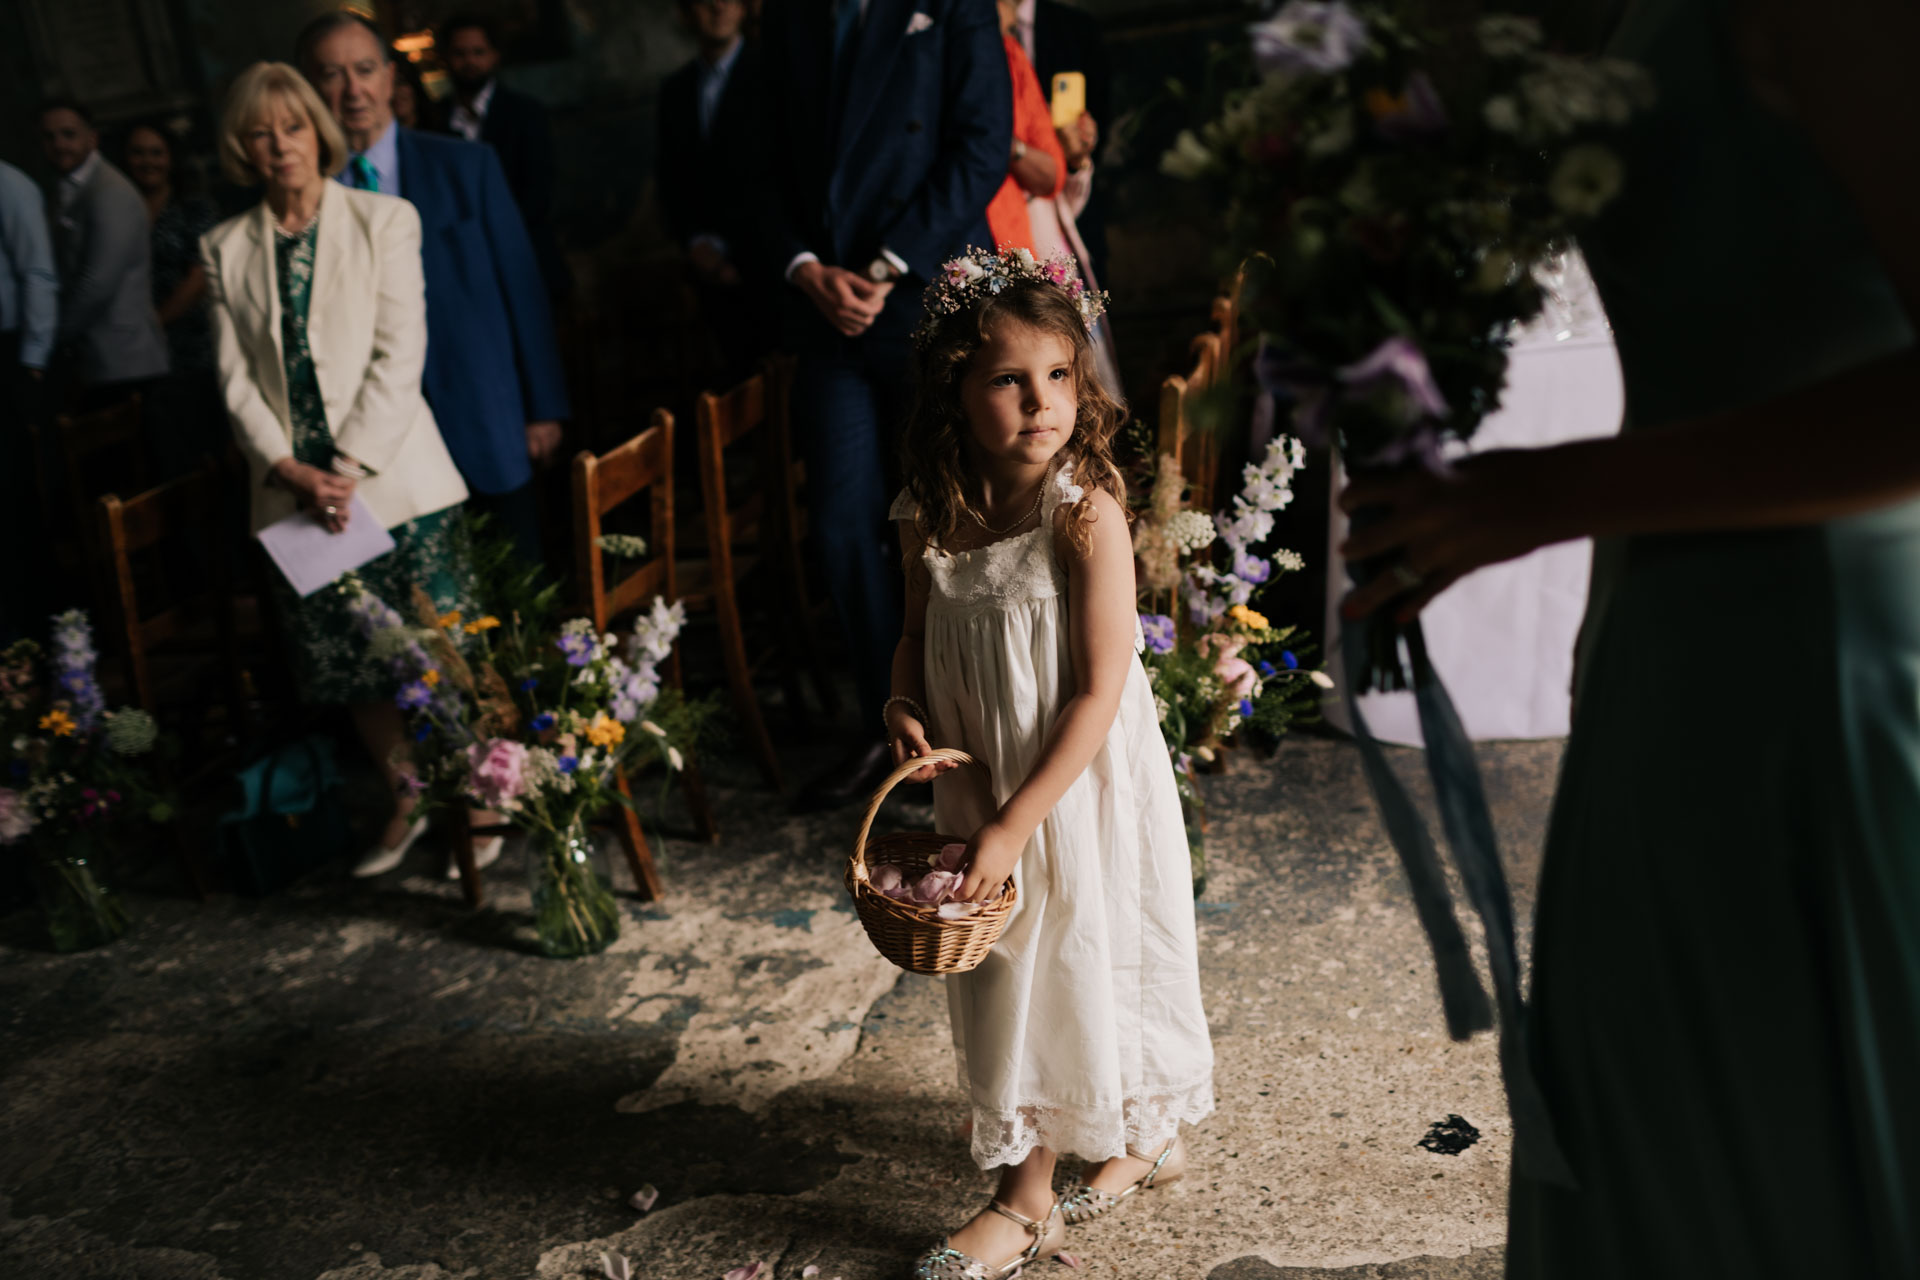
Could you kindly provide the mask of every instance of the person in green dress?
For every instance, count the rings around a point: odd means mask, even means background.
[[[345,529],[357,502],[391,532],[396,548],[356,571],[372,592],[409,615],[416,585],[442,613],[473,611],[474,582],[458,523],[467,493],[419,388],[426,336],[418,215],[406,201],[329,182],[348,155],[338,127],[303,77],[284,63],[258,63],[238,77],[225,110],[220,156],[230,179],[265,185],[260,205],[216,227],[203,238],[221,381],[236,440],[250,463],[254,530],[303,510],[336,533]],[[275,574],[273,596],[298,688],[305,701],[349,706],[360,736],[395,788],[397,807],[383,834],[355,869],[360,876],[396,867],[425,824],[413,820],[404,772],[404,727],[390,673],[371,660],[339,590],[329,587],[303,598]],[[498,840],[476,847],[484,860],[498,853]]]
[[[1507,1266],[1515,1280],[1920,1276],[1920,424],[1920,350],[1920,191],[1911,157],[1920,117],[1907,62],[1920,41],[1920,8],[1893,0],[1831,0],[1815,12],[1777,0],[1639,0],[1618,6],[1607,51],[1642,63],[1655,77],[1659,103],[1625,143],[1623,196],[1582,243],[1614,327],[1627,390],[1626,429],[1618,438],[1474,457],[1451,473],[1354,481],[1341,503],[1381,517],[1349,538],[1345,556],[1397,558],[1421,583],[1403,597],[1390,573],[1348,599],[1351,617],[1386,609],[1406,619],[1461,575],[1563,539],[1596,537],[1595,577],[1577,664],[1575,708],[1539,886],[1527,1050],[1577,1187],[1513,1176]]]

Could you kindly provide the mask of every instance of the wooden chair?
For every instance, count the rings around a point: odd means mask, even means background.
[[[59,416],[49,428],[37,425],[30,429],[42,510],[53,524],[48,551],[63,574],[87,581],[98,608],[113,597],[112,585],[101,578],[104,551],[93,503],[99,495],[110,491],[139,493],[147,489],[143,438],[144,405],[137,394],[119,404],[87,414]]]
[[[111,493],[98,499],[95,537],[103,550],[127,684],[137,705],[158,718],[162,702],[152,663],[158,651],[182,658],[214,677],[223,694],[226,730],[234,741],[246,740],[248,715],[226,540],[226,517],[231,511],[221,466],[209,459],[202,468],[124,501]],[[209,882],[201,857],[183,832],[175,829],[175,854],[195,894],[205,901]],[[166,781],[185,790],[230,763],[221,752],[195,749],[192,756],[200,764]],[[200,580],[192,590],[169,590],[168,554],[185,551],[185,562],[196,565]],[[197,701],[201,685],[195,683],[191,700]]]
[[[737,714],[768,785],[780,790],[785,782],[753,688],[754,663],[749,661],[740,604],[742,582],[759,572],[761,591],[779,593],[792,630],[771,648],[782,671],[789,701],[798,715],[802,708],[797,667],[789,650],[795,641],[802,651],[827,720],[839,714],[838,693],[823,667],[824,650],[815,631],[802,554],[805,530],[799,491],[804,472],[793,456],[790,424],[792,360],[775,357],[762,371],[725,393],[703,393],[696,402],[697,446],[704,500],[705,560],[689,562],[680,593],[690,608],[712,607],[719,627],[722,655]],[[727,449],[755,436],[753,476],[736,502],[728,478]]]
[[[1196,361],[1187,376],[1171,375],[1162,382],[1159,408],[1158,451],[1178,458],[1189,487],[1193,509],[1208,512],[1212,511],[1220,445],[1213,431],[1196,429],[1193,419],[1194,401],[1212,388],[1221,363],[1220,335],[1210,332],[1197,336],[1190,345]]]
[[[674,418],[664,410],[655,410],[648,428],[618,447],[598,456],[583,450],[573,462],[576,579],[580,606],[602,634],[611,629],[616,620],[658,597],[672,604],[677,598],[673,464]],[[609,583],[605,556],[598,545],[606,515],[644,492],[649,510],[648,558],[625,576]],[[623,806],[619,815],[619,827],[641,896],[658,899],[663,891],[636,814]],[[718,841],[718,829],[697,763],[689,758],[679,774],[698,838],[708,842]],[[677,684],[680,676],[677,645],[666,675]],[[621,794],[631,801],[630,782],[623,769],[616,777]]]

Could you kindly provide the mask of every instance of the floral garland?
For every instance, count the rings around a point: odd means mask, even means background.
[[[1061,288],[1075,304],[1089,333],[1108,306],[1109,294],[1086,288],[1075,260],[1070,254],[1057,253],[1042,261],[1026,248],[1014,248],[1002,253],[970,246],[965,253],[943,264],[939,275],[922,294],[926,317],[914,334],[916,345],[927,346],[942,319],[980,306],[1014,283],[1039,283]]]

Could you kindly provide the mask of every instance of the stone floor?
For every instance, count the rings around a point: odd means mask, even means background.
[[[628,901],[625,936],[604,956],[548,961],[527,951],[528,899],[513,846],[493,874],[494,908],[469,913],[429,853],[372,885],[321,874],[265,902],[132,894],[138,927],[112,948],[67,958],[39,950],[28,914],[0,921],[0,1274],[16,1280],[513,1280],[600,1277],[602,1250],[620,1251],[647,1280],[707,1280],[759,1260],[780,1280],[818,1263],[823,1280],[897,1280],[916,1251],[976,1209],[991,1184],[967,1159],[940,982],[894,970],[868,946],[838,882],[857,814],[796,819],[724,759],[713,772],[727,839],[715,848],[669,839],[660,852],[671,895],[659,905]],[[1211,879],[1199,908],[1203,977],[1218,1057],[1218,1112],[1190,1136],[1196,1174],[1071,1237],[1081,1274],[1126,1280],[1483,1279],[1500,1275],[1508,1137],[1491,1042],[1448,1042],[1410,902],[1372,814],[1350,745],[1304,737],[1209,779]],[[1558,745],[1508,743],[1482,753],[1524,920]],[[1430,1126],[1457,1114],[1483,1137],[1454,1157],[1417,1147]],[[627,1199],[645,1183],[661,1194],[644,1216]]]

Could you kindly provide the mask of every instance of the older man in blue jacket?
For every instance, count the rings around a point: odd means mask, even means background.
[[[763,34],[768,63],[770,197],[766,240],[789,280],[786,337],[800,358],[794,402],[809,478],[810,521],[859,684],[862,726],[888,695],[892,653],[900,635],[903,585],[889,522],[894,449],[912,397],[910,335],[921,315],[921,293],[942,262],[972,244],[991,245],[984,209],[1007,174],[1012,138],[1012,87],[994,0],[774,0],[766,7]],[[853,754],[802,794],[800,808],[829,808],[866,796],[890,763],[885,744],[868,737]]]
[[[423,389],[455,462],[473,495],[470,505],[495,517],[529,562],[540,563],[539,519],[531,468],[557,451],[569,405],[539,263],[494,151],[484,145],[398,128],[390,109],[393,71],[387,46],[369,21],[351,10],[336,10],[313,20],[298,37],[297,62],[342,125],[351,152],[341,182],[406,198],[420,212],[428,330]]]

